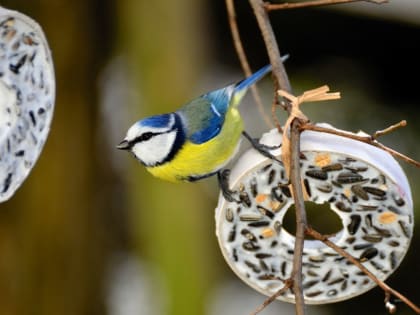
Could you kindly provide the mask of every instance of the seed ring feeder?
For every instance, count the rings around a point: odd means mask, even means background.
[[[339,216],[343,228],[329,239],[358,260],[380,280],[384,280],[398,267],[407,251],[413,234],[413,204],[409,184],[401,167],[389,153],[365,143],[331,134],[307,131],[301,133],[301,175],[306,199],[317,204],[328,203],[330,209]],[[271,296],[284,286],[285,280],[291,277],[295,238],[283,226],[283,218],[289,207],[294,203],[284,166],[250,149],[238,161],[231,171],[230,189],[238,192],[238,200],[230,202],[220,195],[216,213],[216,234],[223,254],[228,264],[243,281],[261,293]],[[316,240],[305,240],[303,254],[303,292],[306,304],[324,304],[348,299],[361,294],[377,285],[353,264],[320,241]],[[271,146],[279,145],[283,139],[277,130],[273,129],[261,137],[261,143]],[[290,289],[277,299],[294,303],[294,296]],[[280,148],[270,152],[280,157]],[[324,123],[320,126],[332,127]]]
[[[55,82],[53,65],[49,48],[41,27],[34,21],[21,13],[0,7],[0,202],[8,200],[20,186],[30,172],[41,152],[49,132],[54,107],[55,93]]]

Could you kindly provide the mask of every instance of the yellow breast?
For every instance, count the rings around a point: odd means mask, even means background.
[[[243,122],[237,109],[231,108],[226,115],[224,124],[221,131],[217,136],[206,142],[201,144],[197,144],[187,141],[171,161],[159,166],[147,168],[153,175],[161,179],[176,182],[188,180],[189,177],[201,177],[215,172],[220,169],[233,157],[236,152],[243,129]]]

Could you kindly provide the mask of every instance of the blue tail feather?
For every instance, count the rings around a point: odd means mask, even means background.
[[[247,78],[237,83],[235,87],[235,92],[238,92],[242,90],[246,89],[264,76],[269,72],[273,69],[272,68],[271,64],[265,66]]]

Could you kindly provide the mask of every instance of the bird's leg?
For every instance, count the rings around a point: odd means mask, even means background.
[[[283,164],[283,163],[272,154],[271,155],[270,150],[277,149],[281,147],[281,144],[277,146],[271,146],[265,145],[260,143],[258,139],[253,138],[245,131],[242,132],[242,133],[246,139],[250,142],[253,148],[259,152],[259,153],[268,158],[278,162],[278,163]]]
[[[236,195],[239,193],[236,191],[234,191],[229,188],[229,181],[230,171],[229,169],[226,169],[222,170],[218,170],[217,175],[219,186],[225,199],[230,202],[239,202],[239,200],[235,199],[234,195]]]

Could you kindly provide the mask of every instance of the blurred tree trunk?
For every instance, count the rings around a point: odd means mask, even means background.
[[[134,229],[137,234],[138,254],[151,261],[162,274],[167,288],[168,297],[162,296],[163,301],[168,300],[168,315],[205,314],[205,299],[216,272],[213,255],[208,242],[214,239],[214,204],[205,197],[195,184],[172,184],[154,178],[132,158],[133,169],[129,176]],[[206,63],[205,42],[206,37],[204,11],[204,1],[190,0],[170,1],[147,1],[126,0],[117,2],[119,6],[121,49],[129,54],[129,64],[137,79],[136,88],[139,92],[141,98],[134,103],[138,113],[127,124],[126,128],[140,118],[149,115],[173,111],[195,94],[200,67]]]
[[[49,0],[42,1],[42,6],[36,2],[24,0],[1,1],[3,6],[20,11],[36,19],[41,25],[46,33],[52,52],[57,77],[57,98],[51,133],[39,161],[23,186],[9,202],[2,204],[0,210],[1,219],[0,249],[2,260],[0,267],[0,314],[35,314],[46,315],[105,314],[102,283],[106,249],[105,245],[107,234],[103,231],[102,214],[96,200],[97,180],[100,176],[95,158],[94,131],[96,112],[96,79],[99,66],[106,54],[103,43],[95,42],[100,12],[95,12],[94,1]],[[105,10],[105,1],[101,1],[101,9]],[[106,35],[106,30],[101,29],[102,35]]]

